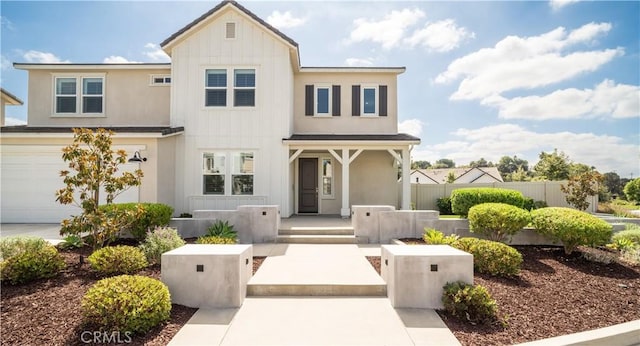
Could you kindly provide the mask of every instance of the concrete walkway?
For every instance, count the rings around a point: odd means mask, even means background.
[[[172,340],[170,345],[460,345],[457,340],[432,309],[394,309],[386,297],[386,285],[364,256],[380,256],[380,245],[261,244],[254,246],[254,256],[269,256],[249,283],[248,296],[240,309],[200,309]],[[282,295],[276,296],[263,296],[274,292]]]

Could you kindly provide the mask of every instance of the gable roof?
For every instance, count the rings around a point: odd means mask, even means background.
[[[454,183],[474,183],[483,177],[487,176],[496,182],[503,182],[503,180],[497,168],[498,167],[478,167],[470,168],[455,168],[433,169],[417,169],[412,171],[411,174],[418,173],[433,181],[437,184],[445,184],[450,173],[453,173],[455,177]],[[473,176],[472,172],[479,173],[479,176]]]
[[[247,9],[235,1],[231,0],[224,0],[219,4],[167,38],[160,45],[166,53],[170,55],[171,46],[177,41],[188,36],[196,30],[198,26],[206,21],[206,20],[227,8],[232,7],[240,11],[265,29],[281,39],[288,44],[291,48],[295,50],[298,57],[298,67],[299,63],[298,43]]]
[[[3,88],[0,87],[0,93],[3,100],[9,105],[23,105],[23,101],[14,95]]]

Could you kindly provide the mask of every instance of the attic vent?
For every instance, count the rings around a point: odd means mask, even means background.
[[[225,38],[228,39],[235,39],[236,37],[236,23],[232,22],[227,22],[226,25],[226,33]]]

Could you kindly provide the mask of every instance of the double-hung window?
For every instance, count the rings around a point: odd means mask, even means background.
[[[221,151],[219,152],[207,152],[203,153],[203,194],[208,195],[253,195],[254,191],[254,153],[245,151],[239,152],[229,152]],[[230,161],[230,165],[226,164]]]
[[[256,73],[255,69],[205,69],[205,107],[226,107],[231,104],[234,107],[254,107],[256,95]]]
[[[100,76],[60,76],[55,78],[55,98],[54,113],[60,115],[78,115],[76,114],[93,115],[104,113],[104,77]]]

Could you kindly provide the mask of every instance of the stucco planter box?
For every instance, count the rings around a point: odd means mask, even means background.
[[[217,245],[189,244],[162,254],[161,267],[161,281],[168,286],[171,296],[172,303],[195,308],[227,308],[240,307],[245,299],[247,284],[252,275],[253,260],[252,255],[252,245]]]
[[[387,285],[387,294],[393,308],[419,308],[442,309],[443,305],[441,301],[444,286],[447,282],[462,281],[473,285],[473,255],[446,245],[426,245],[422,246],[394,245],[381,245],[381,274]]]
[[[380,224],[379,213],[383,211],[394,211],[396,207],[381,205],[354,205],[352,208],[352,224],[354,229],[354,233],[359,243],[380,243]]]

